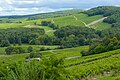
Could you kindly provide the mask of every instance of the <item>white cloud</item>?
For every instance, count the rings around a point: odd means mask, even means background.
[[[106,5],[118,5],[116,6],[120,5],[120,0],[0,0],[0,15],[19,15],[28,14],[41,13],[50,12],[67,9],[76,8],[86,9],[97,6]]]

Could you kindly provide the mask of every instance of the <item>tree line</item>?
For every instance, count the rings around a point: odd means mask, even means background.
[[[0,32],[0,47],[6,47],[11,45],[9,44],[13,44],[15,46],[17,44],[21,45],[23,43],[28,43],[35,38],[39,37],[40,35],[44,35],[45,33],[44,29],[36,28],[11,28],[7,29],[1,29]]]
[[[103,20],[105,21],[102,21],[110,24],[111,24],[115,27],[117,27],[113,25],[120,23],[118,22],[120,22],[120,7],[110,6],[101,6],[99,7],[93,8],[85,12],[83,12],[89,16],[99,15],[103,15],[105,17],[109,17],[105,19]]]

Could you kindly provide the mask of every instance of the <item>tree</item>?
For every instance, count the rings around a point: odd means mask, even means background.
[[[49,21],[42,21],[41,24],[43,26],[48,26],[52,23]]]
[[[26,58],[42,58],[42,54],[37,52],[31,52],[29,56]]]
[[[12,47],[7,47],[5,50],[5,51],[7,55],[11,55],[11,52],[15,49]]]
[[[20,54],[25,53],[25,50],[23,48],[19,47],[10,47],[12,46],[8,47],[5,49],[5,51],[7,55],[16,54]]]
[[[7,40],[2,40],[0,43],[0,47],[5,47],[10,46],[10,42]]]
[[[18,38],[18,45],[22,45],[21,38]]]
[[[45,47],[41,47],[40,50],[41,51],[45,51],[46,50]]]
[[[33,47],[31,46],[29,46],[27,50],[28,50],[28,54],[29,53],[33,51]]]

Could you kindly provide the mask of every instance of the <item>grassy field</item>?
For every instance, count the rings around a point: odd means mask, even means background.
[[[97,15],[97,16],[88,16],[88,15],[84,14],[81,13],[81,14],[74,14],[74,15],[70,15],[70,16],[56,17],[56,18],[38,19],[38,20],[30,20],[30,21],[26,21],[26,22],[24,22],[24,24],[34,24],[36,22],[37,24],[40,24],[41,23],[41,21],[52,21],[54,24],[58,25],[59,27],[64,27],[65,26],[71,25],[71,26],[81,26],[81,27],[84,27],[85,26],[83,22],[85,22],[87,24],[91,23],[92,22],[96,20],[103,18],[103,16],[102,15]],[[75,17],[77,17],[75,18]],[[82,22],[82,21],[84,21]],[[76,19],[77,18],[77,19]]]
[[[4,55],[0,55],[0,64],[4,64],[3,63],[3,61],[6,65],[9,64],[16,63],[20,61],[24,61],[26,56],[30,55],[28,54],[20,54],[22,55],[17,54],[15,55],[6,56]],[[1,67],[3,65],[0,66]]]
[[[30,46],[33,47],[34,52],[35,51],[39,51],[41,47],[43,47],[53,49],[57,48],[59,46],[53,46],[41,45],[31,45],[25,44],[20,46],[16,45],[15,47],[22,47],[25,51],[26,52],[27,52],[27,48]],[[6,47],[2,48],[0,48],[0,55],[3,54],[5,54],[5,51]]]
[[[76,14],[75,16],[79,19],[77,20],[81,20],[87,24],[88,24],[96,20],[103,18],[103,16],[102,15],[90,16],[89,16],[85,14]]]
[[[86,26],[82,23],[85,22],[87,24],[88,24],[103,17],[104,16],[100,15],[90,17],[85,14],[78,14],[74,15],[62,17],[54,18],[50,20],[52,21],[57,25],[59,25],[59,27],[67,26],[70,25],[75,26],[79,26],[83,27]],[[76,20],[74,17],[74,16],[77,18]],[[82,21],[84,22],[81,22]]]
[[[47,34],[52,35],[53,35],[54,30],[50,29],[52,28],[42,26],[37,26],[33,24],[37,23],[39,25],[41,24],[41,21],[52,21],[52,22],[60,27],[69,26],[69,25],[74,26],[79,26],[84,27],[85,25],[84,23],[88,24],[99,19],[103,18],[103,17],[102,15],[90,16],[89,16],[85,14],[80,13],[82,14],[76,14],[68,16],[65,16],[53,18],[40,19],[36,20],[27,20],[29,21],[21,19],[19,20],[18,18],[17,21],[22,21],[22,23],[18,23],[14,22],[15,20],[13,19],[13,22],[15,23],[1,23],[0,25],[0,29],[13,28],[25,27],[30,28],[38,27],[40,28],[44,28],[47,33]],[[97,23],[91,26],[93,28],[98,30],[102,30],[105,29],[110,28],[111,25],[106,23],[100,22],[98,23]]]
[[[27,25],[23,27],[30,28],[40,28],[44,29],[46,34],[49,36],[54,36],[54,32],[56,31],[51,28],[47,26],[43,26],[31,25]]]
[[[81,56],[80,52],[84,50],[88,50],[89,47],[87,46],[80,46],[82,47],[69,48],[65,49],[51,50],[43,52],[42,53],[46,56],[52,56],[53,55],[58,58],[64,58],[76,56]]]
[[[111,28],[111,24],[106,23],[102,22],[100,22],[98,23],[91,26],[91,27],[97,30],[102,30],[106,29]]]
[[[1,23],[0,25],[0,29],[4,29],[11,28],[17,28],[25,26],[23,25],[25,24],[13,23]]]
[[[70,26],[68,25],[75,26],[79,26],[83,27],[85,25],[83,23],[78,20],[75,19],[73,15],[69,16],[61,17],[53,19],[54,23],[57,25],[59,25],[59,27]]]

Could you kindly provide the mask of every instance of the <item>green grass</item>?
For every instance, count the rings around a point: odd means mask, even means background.
[[[85,14],[76,14],[75,16],[79,19],[77,20],[82,20],[83,21],[87,24],[88,24],[96,20],[103,18],[103,16],[102,15],[90,16],[89,16]]]
[[[59,58],[65,58],[75,56],[81,56],[80,52],[84,50],[88,50],[89,47],[87,46],[80,46],[82,47],[71,48],[59,50],[53,51],[55,54],[56,52],[55,56]]]
[[[54,23],[60,26],[61,27],[69,25],[78,26],[84,27],[85,25],[80,21],[86,22],[84,23],[88,24],[103,17],[102,15],[92,16],[90,17],[85,14],[81,14],[83,13],[69,16],[61,17],[53,19]],[[75,16],[78,20],[77,20],[73,17]]]
[[[120,67],[119,63],[120,65],[120,49],[116,50],[114,50],[112,51],[99,54],[92,55],[88,56],[84,56],[80,58],[67,59],[64,63],[66,63],[63,65],[67,67],[65,68],[70,71],[70,74],[76,77],[85,77],[95,75],[99,75],[101,72],[101,74],[105,71],[110,71],[110,70],[119,68]],[[54,55],[55,56],[58,58],[66,58],[76,56],[81,56],[80,51],[84,50],[88,50],[89,46],[79,46],[81,47],[70,48],[54,50],[42,51],[41,52],[43,55],[43,57],[49,57]],[[22,55],[16,54],[18,55],[12,55],[8,56],[2,55],[0,57],[0,63],[1,65],[4,61],[7,65],[8,64],[15,62],[24,61],[26,56],[30,55],[28,54],[20,54]],[[97,79],[100,80],[114,80],[115,77],[107,77],[103,76],[103,78],[101,75],[101,77]],[[33,45],[31,46],[34,47],[35,50],[39,50],[42,46],[38,45],[39,46]],[[46,47],[46,48],[49,47],[53,49],[57,47],[55,46],[43,46]],[[23,48],[26,49],[30,45],[23,45]]]
[[[54,36],[54,32],[56,31],[51,28],[47,26],[43,26],[31,25],[27,25],[23,27],[30,28],[40,28],[44,29],[46,34],[49,36]]]
[[[34,23],[37,23],[39,25],[42,23],[40,22],[45,20],[46,21],[52,21],[52,22],[60,27],[69,26],[69,25],[74,26],[79,26],[84,27],[85,26],[83,22],[86,22],[84,23],[88,24],[96,20],[103,18],[103,16],[102,15],[90,16],[89,16],[85,14],[80,13],[82,14],[76,14],[68,16],[65,16],[53,18],[40,19],[36,20],[32,20],[26,21],[22,19],[19,20],[18,18],[17,21],[22,21],[22,23],[21,24],[17,23],[2,23],[0,25],[0,29],[12,28],[16,28],[23,27],[32,28],[37,27],[45,29],[46,33],[47,34],[51,36],[53,36],[54,30],[50,29],[52,28],[41,26],[35,26]],[[105,29],[110,28],[111,25],[106,23],[100,22],[98,23],[97,23],[94,25],[92,25],[92,28],[99,30],[101,30]],[[77,20],[73,17],[75,16],[77,19]],[[14,22],[14,18],[13,21]]]
[[[24,24],[12,23],[1,23],[0,25],[0,29],[4,29],[11,28],[17,28],[25,26],[24,25]]]
[[[60,26],[58,27],[70,26],[68,25],[75,26],[79,26],[84,27],[85,25],[80,21],[84,21],[87,25],[88,24],[96,20],[103,18],[103,16],[102,15],[90,16],[89,16],[85,14],[80,13],[82,14],[76,14],[68,16],[59,17],[53,18],[42,19],[36,20],[27,21],[24,23],[33,24],[36,22],[38,23],[36,24],[40,24],[42,20],[43,22],[44,20],[47,21],[51,21],[55,24]],[[73,17],[75,16],[78,20],[77,20]]]
[[[64,16],[66,17],[61,17],[53,19],[54,23],[57,25],[59,25],[59,27],[70,26],[68,25],[75,26],[79,26],[83,27],[85,25],[83,23],[78,20],[75,20],[74,16]]]
[[[47,26],[37,26],[40,28],[44,29],[46,34],[49,36],[54,36],[54,32],[56,31],[51,28]]]
[[[80,52],[84,50],[88,50],[89,47],[87,46],[79,46],[81,47],[69,48],[64,49],[52,50],[44,51],[40,52],[42,53],[44,57],[49,57],[53,55],[58,58],[64,58],[76,56],[81,56]]]
[[[103,76],[105,77],[101,77],[96,80],[118,80],[117,77],[105,76],[107,77]]]
[[[20,54],[22,55],[17,54],[16,55],[12,55],[6,56],[4,55],[0,56],[0,64],[1,64],[5,65],[15,63],[20,61],[24,61],[26,56],[30,55],[28,54]],[[0,66],[1,67],[3,65]],[[4,61],[4,64],[3,63]]]
[[[106,29],[111,28],[112,25],[107,23],[101,22],[98,23],[93,25],[92,24],[92,28],[96,29],[97,30],[102,30]]]
[[[30,46],[32,46],[34,51],[39,51],[41,47],[43,47],[53,49],[57,48],[59,46],[53,46],[41,45],[32,45],[24,44],[20,46],[16,45],[15,47],[22,47],[25,51],[26,52],[27,52],[27,48]],[[4,48],[0,48],[0,55],[5,54],[5,51],[6,47],[2,47]]]

